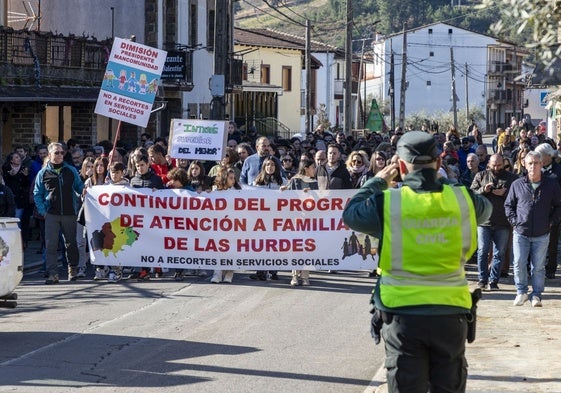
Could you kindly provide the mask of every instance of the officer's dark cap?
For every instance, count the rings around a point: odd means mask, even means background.
[[[414,164],[427,164],[435,161],[438,157],[437,145],[433,137],[428,133],[420,131],[408,131],[399,140],[397,144],[397,154],[401,160]]]

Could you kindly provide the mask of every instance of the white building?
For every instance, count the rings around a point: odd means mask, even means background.
[[[467,111],[478,107],[487,117],[487,129],[502,125],[520,112],[522,99],[521,95],[522,87],[512,79],[521,65],[521,53],[517,53],[514,45],[502,42],[489,36],[473,32],[444,23],[436,23],[407,31],[405,56],[407,65],[405,74],[406,88],[404,111],[406,117],[411,114],[424,112],[429,117],[453,110],[452,85],[455,80],[456,104],[457,111]],[[404,35],[400,32],[373,43],[374,60],[374,75],[366,89],[380,102],[389,102],[391,98],[392,52],[393,64],[395,123],[399,126]]]

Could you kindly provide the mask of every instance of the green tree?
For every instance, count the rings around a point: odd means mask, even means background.
[[[534,51],[536,60],[542,64],[553,73],[554,69],[550,68],[553,63],[561,59],[561,16],[559,0],[483,0],[481,7],[491,9],[496,9],[502,17],[491,27],[496,34],[500,34],[510,28],[514,29],[518,34],[523,33],[530,34],[531,40],[526,42],[526,46]]]

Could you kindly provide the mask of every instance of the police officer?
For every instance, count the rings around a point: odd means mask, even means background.
[[[397,145],[398,162],[386,167],[366,183],[349,202],[343,213],[344,222],[352,229],[380,239],[379,279],[373,293],[372,301],[384,320],[381,332],[385,345],[388,388],[390,392],[424,392],[431,391],[464,392],[466,387],[467,365],[464,354],[467,331],[466,315],[470,312],[472,303],[463,265],[476,250],[476,226],[488,219],[492,209],[490,202],[483,197],[472,193],[463,186],[454,187],[443,183],[436,176],[441,163],[434,138],[422,131],[409,131],[402,136]],[[403,186],[398,189],[388,189],[388,185],[399,173],[403,176]]]

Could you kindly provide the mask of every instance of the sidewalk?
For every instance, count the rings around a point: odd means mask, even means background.
[[[466,344],[466,356],[468,363],[467,393],[540,392],[561,392],[561,276],[553,280],[546,279],[542,308],[532,308],[529,302],[522,306],[513,306],[513,301],[516,295],[511,268],[510,278],[501,278],[500,291],[485,291],[481,300],[478,304],[478,314],[476,340],[471,344]],[[388,391],[385,382],[385,370],[380,370],[371,387],[365,393],[375,392],[380,393]],[[471,289],[475,288],[477,281],[477,269],[475,265],[467,265],[468,277]]]
[[[475,342],[467,345],[468,375],[467,392],[561,392],[561,276],[553,280],[546,279],[542,308],[532,308],[529,301],[522,306],[513,306],[513,301],[516,295],[512,273],[507,279],[501,279],[500,291],[484,292],[482,300],[478,304],[477,336]],[[474,288],[476,283],[476,266],[468,265],[470,283]]]
[[[469,366],[468,370],[467,393],[538,392],[561,393],[561,271],[555,280],[546,280],[546,287],[543,297],[543,308],[532,308],[529,301],[524,306],[516,307],[512,305],[515,295],[511,268],[510,278],[502,278],[499,284],[501,290],[492,292],[484,291],[482,300],[478,304],[477,336],[474,343],[466,345],[466,355]],[[32,240],[24,253],[24,266],[25,274],[34,274],[42,267],[41,254],[35,253],[39,248],[39,242]],[[371,385],[365,392],[386,392],[384,369],[379,371]],[[468,279],[473,290],[477,282],[477,269],[475,265],[466,265]]]

